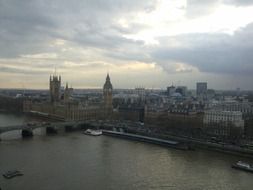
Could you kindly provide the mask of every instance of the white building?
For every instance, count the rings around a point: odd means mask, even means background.
[[[223,126],[228,126],[226,127],[232,126],[237,127],[243,129],[244,127],[244,121],[242,117],[242,112],[238,111],[230,111],[212,110],[207,110],[209,111],[205,111],[204,118],[203,122],[204,122],[205,125],[208,125],[219,124]]]
[[[235,101],[218,101],[212,100],[208,105],[207,107],[214,110],[231,111],[237,111],[242,112],[243,115],[251,114],[252,116],[253,112],[253,104],[249,102],[240,102],[233,100]]]
[[[251,103],[247,102],[225,102],[226,103],[222,103],[220,106],[221,109],[228,111],[239,111],[245,114],[250,113],[252,114],[253,112],[253,105]]]

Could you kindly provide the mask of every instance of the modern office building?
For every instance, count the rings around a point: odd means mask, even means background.
[[[207,82],[197,82],[196,85],[196,95],[199,96],[205,96],[207,93]]]
[[[185,86],[179,86],[177,87],[175,92],[179,93],[183,96],[186,96],[187,94],[187,87]]]
[[[167,87],[167,92],[168,96],[172,96],[175,92],[176,91],[176,87],[172,85],[172,86]]]

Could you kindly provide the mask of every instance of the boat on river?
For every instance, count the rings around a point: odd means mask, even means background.
[[[88,129],[84,131],[83,134],[94,136],[98,136],[102,135],[102,131],[100,130],[96,130]]]
[[[8,171],[3,174],[4,177],[8,179],[10,179],[17,176],[21,176],[24,174],[22,173],[21,172],[17,170],[12,170],[14,171]]]
[[[232,168],[233,168],[249,172],[252,172],[253,174],[253,166],[251,164],[241,161],[239,161],[234,164],[232,164]]]

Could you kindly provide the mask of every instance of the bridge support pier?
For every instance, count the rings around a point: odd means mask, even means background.
[[[58,131],[57,130],[55,127],[46,127],[46,133],[49,134],[57,134]]]
[[[22,132],[22,137],[24,138],[28,137],[32,137],[33,136],[33,132],[32,129],[23,129]]]

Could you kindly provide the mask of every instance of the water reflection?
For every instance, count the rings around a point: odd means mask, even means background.
[[[11,190],[21,189],[32,190],[45,190],[49,189],[60,190],[67,190],[71,189],[76,190],[91,189],[116,190],[120,189],[133,190],[162,189],[169,189],[176,190],[181,189],[218,190],[222,189],[227,190],[251,190],[253,185],[252,174],[232,169],[231,164],[240,159],[251,162],[252,160],[240,157],[214,152],[201,150],[193,151],[183,151],[161,147],[154,145],[103,136],[97,137],[86,136],[79,131],[75,132],[67,133],[59,131],[57,135],[46,135],[45,128],[39,128],[34,130],[34,137],[27,140],[22,139],[20,131],[14,131],[2,134],[1,137],[7,139],[0,142],[0,173],[12,169],[17,169],[23,172],[24,176],[8,180],[0,176],[0,187],[4,190],[6,189]],[[14,141],[11,137],[15,137]]]

